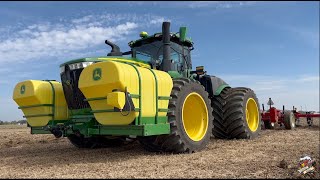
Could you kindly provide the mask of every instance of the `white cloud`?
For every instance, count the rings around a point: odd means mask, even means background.
[[[319,23],[319,17],[316,19],[312,25],[305,25],[291,24],[286,21],[276,21],[268,19],[263,16],[259,18],[259,16],[255,16],[257,23],[263,24],[269,28],[272,28],[278,31],[282,31],[291,36],[290,40],[291,39],[293,39],[299,41],[298,44],[306,44],[317,50],[319,52]]]
[[[162,18],[164,17],[158,17],[160,18],[152,19],[150,22],[150,24],[160,24],[165,21],[169,21],[170,23],[170,20],[168,19]]]
[[[301,78],[297,79],[297,81],[302,82],[319,82],[320,80],[319,76],[302,76],[304,77],[299,77]]]
[[[222,2],[216,1],[209,2],[207,1],[198,1],[196,2],[190,2],[188,5],[189,8],[200,8],[207,7],[212,5],[216,5]]]
[[[288,25],[283,25],[279,27],[295,36],[293,36],[293,37],[303,41],[306,43],[310,44],[313,47],[317,49],[319,49],[319,26],[317,26],[318,27],[313,29],[309,27],[299,27]],[[319,23],[317,24],[319,25]]]
[[[219,9],[227,8],[225,9],[231,8],[244,6],[251,5],[255,3],[254,1],[250,2],[242,1],[235,2],[221,1],[198,1],[194,2],[189,2],[188,5],[189,8],[194,8],[192,9],[199,8],[221,8]]]
[[[78,24],[90,21],[91,19],[92,21],[93,15],[89,15],[87,16],[86,16],[76,19],[71,20],[72,23]]]
[[[118,41],[125,40],[127,36],[136,31],[139,26],[149,27],[165,19],[166,18],[148,14],[140,16],[133,14],[104,14],[100,15],[89,15],[67,21],[62,19],[63,23],[51,23],[47,22],[43,23],[29,25],[12,33],[0,42],[0,64],[13,62],[17,63],[34,61],[46,57],[61,57],[67,54],[82,54],[86,51],[99,45],[104,44],[104,40],[108,39],[112,41]]]
[[[19,62],[44,57],[49,55],[58,56],[75,51],[77,51],[103,43],[105,39],[115,40],[120,38],[121,36],[129,34],[133,29],[137,28],[138,24],[131,22],[127,22],[116,26],[104,27],[93,26],[89,27],[84,27],[66,28],[62,30],[54,29],[55,28],[45,31],[46,27],[41,25],[37,26],[37,30],[32,31],[27,29],[20,31],[21,37],[12,39],[8,39],[0,43],[0,55],[1,59],[0,62],[13,62],[11,61]]]
[[[248,6],[256,3],[256,1],[190,1],[192,2],[184,1],[180,1],[182,2],[176,1],[171,1],[163,2],[155,1],[153,2],[128,2],[129,7],[130,6],[140,6],[151,5],[156,7],[167,8],[175,8],[173,9],[182,8],[199,9],[208,8],[225,9],[239,7]]]

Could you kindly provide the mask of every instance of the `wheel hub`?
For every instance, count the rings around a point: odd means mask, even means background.
[[[253,98],[249,98],[247,101],[246,106],[246,119],[249,129],[253,132],[254,132],[258,129],[259,123],[259,112],[257,104]]]
[[[202,140],[205,135],[207,131],[208,125],[208,112],[207,107],[204,100],[203,99],[198,93],[193,92],[188,95],[185,99],[182,108],[182,120],[185,132],[189,137],[191,139],[194,141],[198,141]]]

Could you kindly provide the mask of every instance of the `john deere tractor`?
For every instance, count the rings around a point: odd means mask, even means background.
[[[250,139],[258,136],[261,124],[260,110],[258,100],[253,90],[243,87],[232,88],[223,80],[215,76],[207,75],[202,66],[192,69],[191,52],[194,48],[193,43],[186,35],[186,27],[181,27],[178,33],[170,33],[170,22],[163,22],[161,32],[149,36],[146,32],[140,33],[140,39],[129,42],[130,51],[122,52],[118,46],[107,40],[104,42],[113,48],[105,57],[83,58],[69,61],[60,65],[61,83],[54,80],[28,80],[18,83],[14,88],[13,98],[23,112],[31,130],[31,134],[52,134],[56,137],[67,137],[73,145],[79,148],[89,148],[107,146],[118,146],[132,139],[137,140],[146,150],[159,152],[190,153],[201,150],[206,147],[211,137],[230,139]]]

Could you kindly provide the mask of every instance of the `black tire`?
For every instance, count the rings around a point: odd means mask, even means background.
[[[226,102],[227,95],[229,90],[230,90],[230,87],[227,87],[223,89],[219,95],[215,96],[211,99],[211,105],[213,109],[213,115],[214,119],[213,122],[213,126],[212,133],[215,138],[222,139],[226,139],[228,138],[228,134],[225,125],[224,127],[225,121],[223,114],[223,109]]]
[[[293,112],[288,110],[285,110],[284,113],[284,124],[285,128],[290,130],[295,128],[295,117]]]
[[[146,151],[153,152],[163,152],[163,151],[160,144],[156,141],[161,138],[157,137],[159,136],[146,136],[144,137],[138,137],[138,140],[139,142]]]
[[[111,138],[99,137],[86,137],[74,135],[70,135],[68,138],[71,144],[78,148],[86,148],[91,149],[96,148],[115,147],[117,147],[123,145],[125,141],[125,139],[120,137],[109,139]]]
[[[261,119],[260,108],[258,100],[253,90],[250,89],[250,88],[239,87],[233,88],[229,91],[224,110],[225,126],[230,139],[252,139],[258,136],[261,129],[262,124]],[[256,115],[257,121],[255,129],[251,130],[247,122],[246,112],[246,108],[247,102],[251,97],[255,101],[257,110]]]
[[[97,146],[97,144],[93,142],[90,138],[84,138],[83,136],[71,135],[69,137],[68,135],[68,140],[69,140],[71,144],[78,148],[96,148]]]
[[[153,136],[149,137],[141,137],[139,140],[145,149],[149,151],[180,153],[190,153],[198,151],[204,149],[209,142],[212,131],[212,124],[213,120],[211,102],[208,96],[209,96],[202,85],[198,81],[190,79],[184,78],[178,78],[173,80],[173,88],[170,96],[173,98],[169,100],[169,111],[167,115],[170,126],[170,134],[166,135]],[[206,105],[208,114],[208,122],[207,129],[201,140],[197,141],[192,140],[188,135],[184,128],[182,117],[182,107],[185,99],[189,94],[194,92],[200,95],[204,101]]]
[[[265,129],[274,129],[274,125],[273,127],[270,120],[266,120],[268,121],[263,121]]]

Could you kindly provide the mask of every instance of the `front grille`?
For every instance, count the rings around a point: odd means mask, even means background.
[[[69,109],[77,109],[90,108],[90,106],[87,101],[84,101],[85,97],[82,93],[78,87],[78,85],[79,77],[83,69],[84,68],[80,69],[70,70],[69,66],[67,65],[65,65],[65,70],[62,74],[61,72],[61,78],[63,89],[67,104]]]

